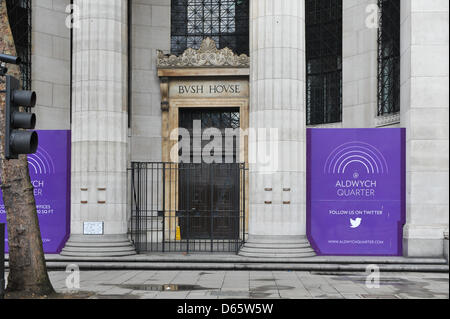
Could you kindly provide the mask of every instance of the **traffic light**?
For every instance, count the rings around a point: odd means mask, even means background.
[[[7,74],[6,79],[6,99],[5,130],[5,159],[17,159],[19,154],[32,154],[36,152],[38,145],[38,136],[36,132],[27,130],[32,130],[35,128],[36,120],[36,115],[32,113],[20,112],[18,107],[34,107],[36,103],[36,93],[31,91],[20,90],[20,82],[15,78]]]

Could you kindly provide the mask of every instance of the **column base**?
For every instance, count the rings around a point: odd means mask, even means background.
[[[403,238],[403,253],[404,257],[442,258],[445,254],[445,248],[444,250],[445,243],[445,239],[433,239],[411,238]]]
[[[309,242],[305,236],[250,236],[248,240],[238,254],[245,257],[266,258],[299,258],[312,257],[316,255]]]
[[[60,255],[74,257],[115,257],[135,255],[136,253],[135,249],[131,242],[126,235],[71,235],[71,236],[62,251]]]

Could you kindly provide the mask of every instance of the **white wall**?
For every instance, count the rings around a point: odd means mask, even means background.
[[[37,115],[37,129],[70,129],[70,60],[71,56],[70,49],[70,29],[66,27],[65,23],[67,15],[65,12],[66,6],[70,4],[70,0],[39,0],[37,1],[32,1],[32,89],[36,91],[37,95],[37,105],[35,112]]]
[[[378,0],[348,1],[344,0],[343,3],[343,110],[343,127],[350,128],[359,128],[374,127],[374,123],[377,112],[377,29],[370,25],[370,12],[365,12],[376,4]]]
[[[170,50],[170,0],[132,0],[132,50],[132,80],[131,84],[132,98],[132,117],[130,155],[131,161],[161,161],[161,105],[160,84],[156,67],[156,53],[158,49],[163,50],[167,54]]]

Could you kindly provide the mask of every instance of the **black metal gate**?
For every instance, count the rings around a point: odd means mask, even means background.
[[[232,252],[237,253],[244,242],[245,237],[246,185],[248,173],[244,164],[234,163],[229,164],[143,163],[133,162],[131,168],[131,231],[132,239],[138,252]]]

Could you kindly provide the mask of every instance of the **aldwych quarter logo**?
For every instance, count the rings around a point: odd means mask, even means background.
[[[35,197],[43,196],[43,191],[45,187],[46,179],[44,176],[54,175],[56,171],[54,162],[51,155],[49,153],[43,146],[39,146],[35,154],[31,154],[27,156],[27,160],[29,165],[29,169],[32,174],[33,178],[31,182],[34,188],[34,193]]]
[[[43,147],[39,146],[35,154],[30,154],[27,156],[29,167],[33,170],[36,175],[45,174],[43,175],[54,174],[55,172],[55,164],[53,160],[51,155]]]
[[[386,159],[380,151],[372,145],[364,142],[355,141],[342,144],[335,148],[329,155],[325,162],[324,169],[324,174],[336,175],[337,179],[335,185],[337,197],[361,197],[368,198],[376,196],[377,181],[375,176],[380,175],[387,174],[389,170]]]
[[[54,175],[56,171],[54,162],[52,157],[46,149],[39,145],[39,146],[35,154],[28,154],[27,158],[29,170],[31,174],[30,177],[32,178],[31,183],[33,186],[33,190],[35,198],[43,196],[46,182],[46,178],[44,176]],[[6,214],[3,204],[0,207],[0,214]],[[39,212],[39,205],[37,207]]]

